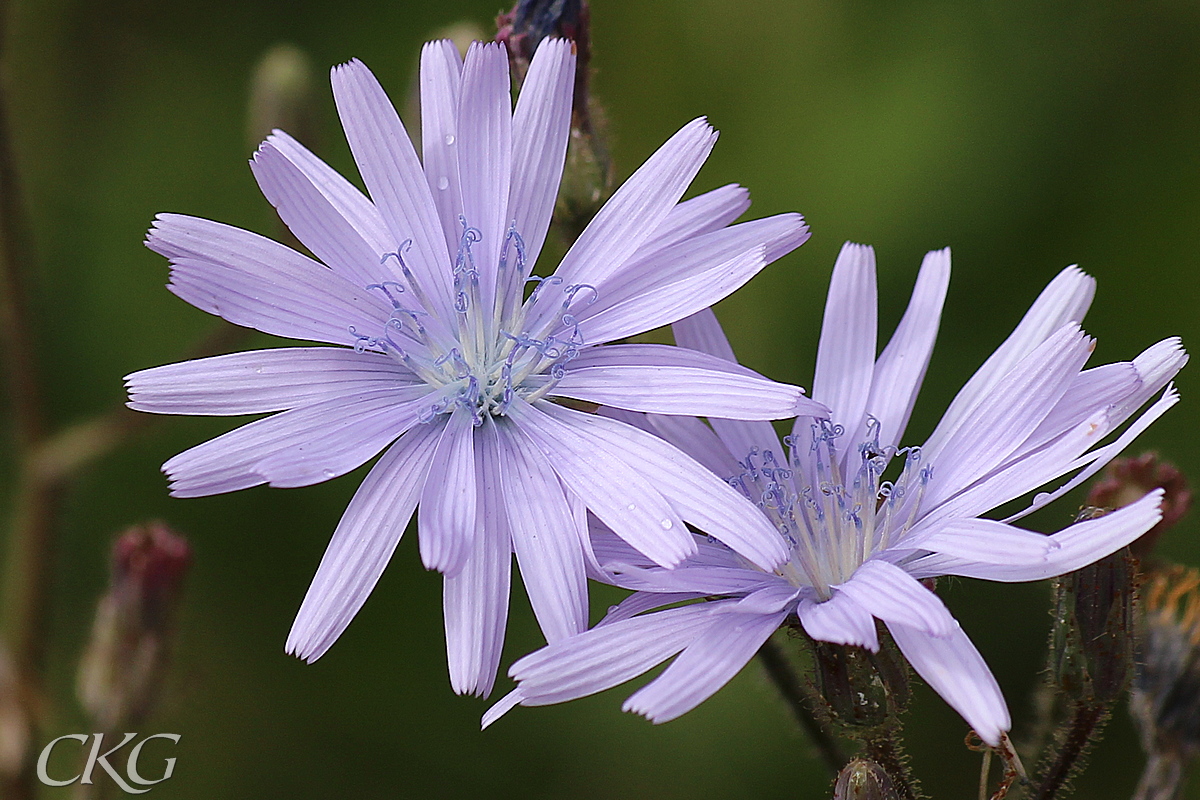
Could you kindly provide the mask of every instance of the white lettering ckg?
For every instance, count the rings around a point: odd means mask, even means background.
[[[94,770],[98,766],[108,774],[121,790],[129,794],[142,794],[148,792],[150,788],[136,788],[125,781],[125,777],[134,784],[145,787],[150,787],[171,778],[177,758],[171,757],[166,759],[161,777],[154,779],[143,778],[138,769],[138,762],[143,746],[152,739],[166,739],[177,745],[181,737],[178,733],[163,733],[149,735],[133,746],[129,753],[124,778],[107,759],[136,738],[138,733],[125,733],[120,742],[102,753],[104,733],[95,733],[91,737],[86,734],[70,734],[58,737],[47,744],[40,753],[36,767],[36,774],[41,783],[48,786],[63,787],[77,782],[88,785],[92,784]],[[89,738],[93,740],[82,773],[65,780],[51,778],[48,773],[48,763],[54,747],[60,742],[70,739],[86,745]]]

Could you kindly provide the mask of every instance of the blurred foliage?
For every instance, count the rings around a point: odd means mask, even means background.
[[[970,3],[929,0],[794,2],[690,0],[598,0],[593,10],[594,91],[606,106],[617,173],[626,175],[689,118],[706,113],[723,135],[695,191],[735,181],[752,189],[755,216],[798,209],[810,220],[815,237],[717,308],[745,362],[775,378],[809,384],[826,281],[844,239],[873,243],[879,256],[883,331],[899,319],[923,252],[950,244],[956,263],[941,336],[907,440],[920,441],[950,398],[1060,268],[1077,261],[1100,282],[1088,325],[1104,361],[1126,359],[1167,334],[1200,343],[1200,6],[1180,0]],[[145,732],[180,732],[175,778],[153,790],[157,798],[630,797],[663,798],[821,797],[831,790],[827,778],[755,664],[694,713],[660,728],[620,712],[617,692],[560,707],[518,710],[485,733],[477,731],[485,700],[455,698],[445,676],[438,576],[423,572],[410,535],[359,617],[328,655],[311,667],[283,654],[283,641],[330,534],[364,470],[325,485],[284,492],[264,488],[199,500],[170,500],[157,466],[172,454],[232,427],[228,419],[167,419],[87,471],[67,495],[56,568],[50,659],[49,738],[87,727],[71,690],[114,532],[146,518],[161,518],[188,536],[194,548],[173,675]],[[122,401],[122,374],[178,359],[216,323],[163,290],[167,265],[139,244],[155,212],[185,211],[275,235],[277,227],[246,166],[246,100],[253,66],[267,49],[286,41],[301,48],[318,71],[356,55],[371,65],[399,104],[411,89],[420,42],[438,28],[466,19],[487,28],[498,9],[494,2],[211,0],[207,2],[28,0],[11,5],[12,119],[41,271],[34,278],[38,343],[56,425],[83,420]],[[1022,731],[1048,628],[1048,587],[988,585],[943,581],[944,596],[996,672]],[[928,690],[918,688],[907,728],[914,769],[932,797],[973,797],[980,757],[964,748],[962,720]],[[1129,797],[1143,757],[1123,711],[1078,784],[1080,797]],[[1179,381],[1185,402],[1141,439],[1189,471],[1200,415],[1194,365]],[[316,121],[308,142],[347,175],[354,172],[324,81],[318,76]],[[540,644],[525,599],[518,594],[505,663]],[[1167,558],[1200,564],[1200,547],[1186,522],[1161,544]],[[1075,510],[1068,501],[1032,519],[1046,531],[1069,523]],[[597,590],[596,613],[617,597]]]

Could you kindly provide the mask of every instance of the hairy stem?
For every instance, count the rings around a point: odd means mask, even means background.
[[[1085,755],[1109,716],[1109,708],[1105,703],[1080,703],[1072,706],[1069,720],[1065,724],[1058,742],[1058,751],[1054,758],[1043,770],[1036,783],[1036,788],[1031,794],[1032,800],[1054,800],[1067,786],[1068,781],[1082,766],[1080,759]]]
[[[920,800],[925,797],[921,792],[919,785],[913,776],[899,739],[900,730],[895,727],[867,741],[865,751],[868,757],[883,767],[891,778],[895,789],[900,800]]]

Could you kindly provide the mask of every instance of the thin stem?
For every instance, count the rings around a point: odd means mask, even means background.
[[[978,795],[978,800],[988,800],[988,783],[993,750],[990,748],[983,749],[980,775],[980,779]]]
[[[1033,800],[1053,800],[1066,785],[1068,781],[1081,767],[1080,759],[1085,755],[1096,735],[1109,717],[1109,706],[1099,703],[1077,703],[1072,706],[1070,717],[1063,730],[1057,754],[1040,776],[1032,796]]]
[[[815,747],[831,775],[836,776],[848,760],[840,745],[825,727],[821,725],[807,705],[802,687],[782,648],[774,641],[769,639],[760,649],[757,655],[772,682]]]
[[[0,1],[0,344],[5,357],[17,467],[13,517],[10,521],[4,622],[20,694],[26,701],[25,721],[32,752],[37,750],[37,724],[29,706],[37,703],[43,694],[42,673],[46,644],[46,620],[49,568],[53,543],[53,516],[57,492],[55,486],[40,480],[33,467],[32,454],[45,435],[44,394],[34,356],[35,350],[29,333],[35,329],[30,322],[28,277],[36,272],[29,239],[10,128],[8,97],[7,32],[10,4]],[[26,757],[21,772],[6,778],[3,796],[17,800],[33,797],[36,791],[32,757]]]

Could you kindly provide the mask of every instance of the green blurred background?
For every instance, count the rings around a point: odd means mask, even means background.
[[[907,440],[920,441],[960,384],[1008,332],[1047,281],[1072,262],[1100,279],[1088,325],[1103,361],[1126,359],[1168,334],[1197,346],[1200,236],[1200,6],[1192,2],[754,2],[597,0],[593,9],[594,91],[607,109],[618,173],[624,177],[685,121],[705,113],[723,135],[693,191],[736,181],[753,191],[753,216],[800,210],[814,229],[813,239],[717,307],[744,362],[780,380],[810,384],[825,287],[836,252],[846,238],[875,245],[879,257],[882,331],[898,321],[924,251],[951,245],[955,268],[942,333]],[[168,456],[232,427],[230,420],[171,418],[87,470],[65,495],[54,571],[45,738],[87,729],[73,695],[74,669],[107,576],[107,552],[115,532],[136,521],[161,517],[189,537],[194,550],[173,670],[161,704],[143,732],[180,732],[175,776],[149,795],[158,798],[721,798],[828,797],[828,780],[755,664],[698,710],[660,728],[618,710],[627,688],[561,707],[517,710],[485,733],[477,729],[487,701],[453,696],[445,674],[438,576],[424,572],[409,536],[360,615],[329,654],[311,667],[283,654],[284,639],[326,542],[364,470],[317,487],[284,491],[262,488],[207,499],[171,500],[158,467]],[[33,279],[37,346],[56,426],[80,421],[122,402],[122,375],[178,359],[213,330],[216,321],[165,291],[166,263],[140,245],[155,212],[186,212],[273,234],[276,221],[248,171],[245,111],[250,71],[267,48],[284,41],[299,45],[318,67],[317,123],[308,140],[319,153],[357,182],[323,77],[325,67],[357,55],[370,65],[399,104],[409,91],[420,43],[447,24],[471,20],[490,33],[496,2],[236,1],[201,2],[28,0],[12,4],[8,37],[11,116],[39,268]],[[944,582],[945,598],[996,672],[1019,726],[1042,663],[1048,588],[963,582]],[[908,722],[913,767],[933,797],[974,797],[979,757],[963,748],[964,723],[929,691],[920,692]],[[1079,785],[1078,797],[1128,798],[1142,761],[1131,726],[1121,711]],[[1187,370],[1179,382],[1185,401],[1140,440],[1189,469],[1197,447],[1197,382]],[[524,598],[516,592],[505,664],[541,643]],[[1161,547],[1174,560],[1200,564],[1194,523],[1184,522]],[[1032,521],[1046,531],[1069,521],[1078,497]],[[596,612],[615,598],[597,594]]]

